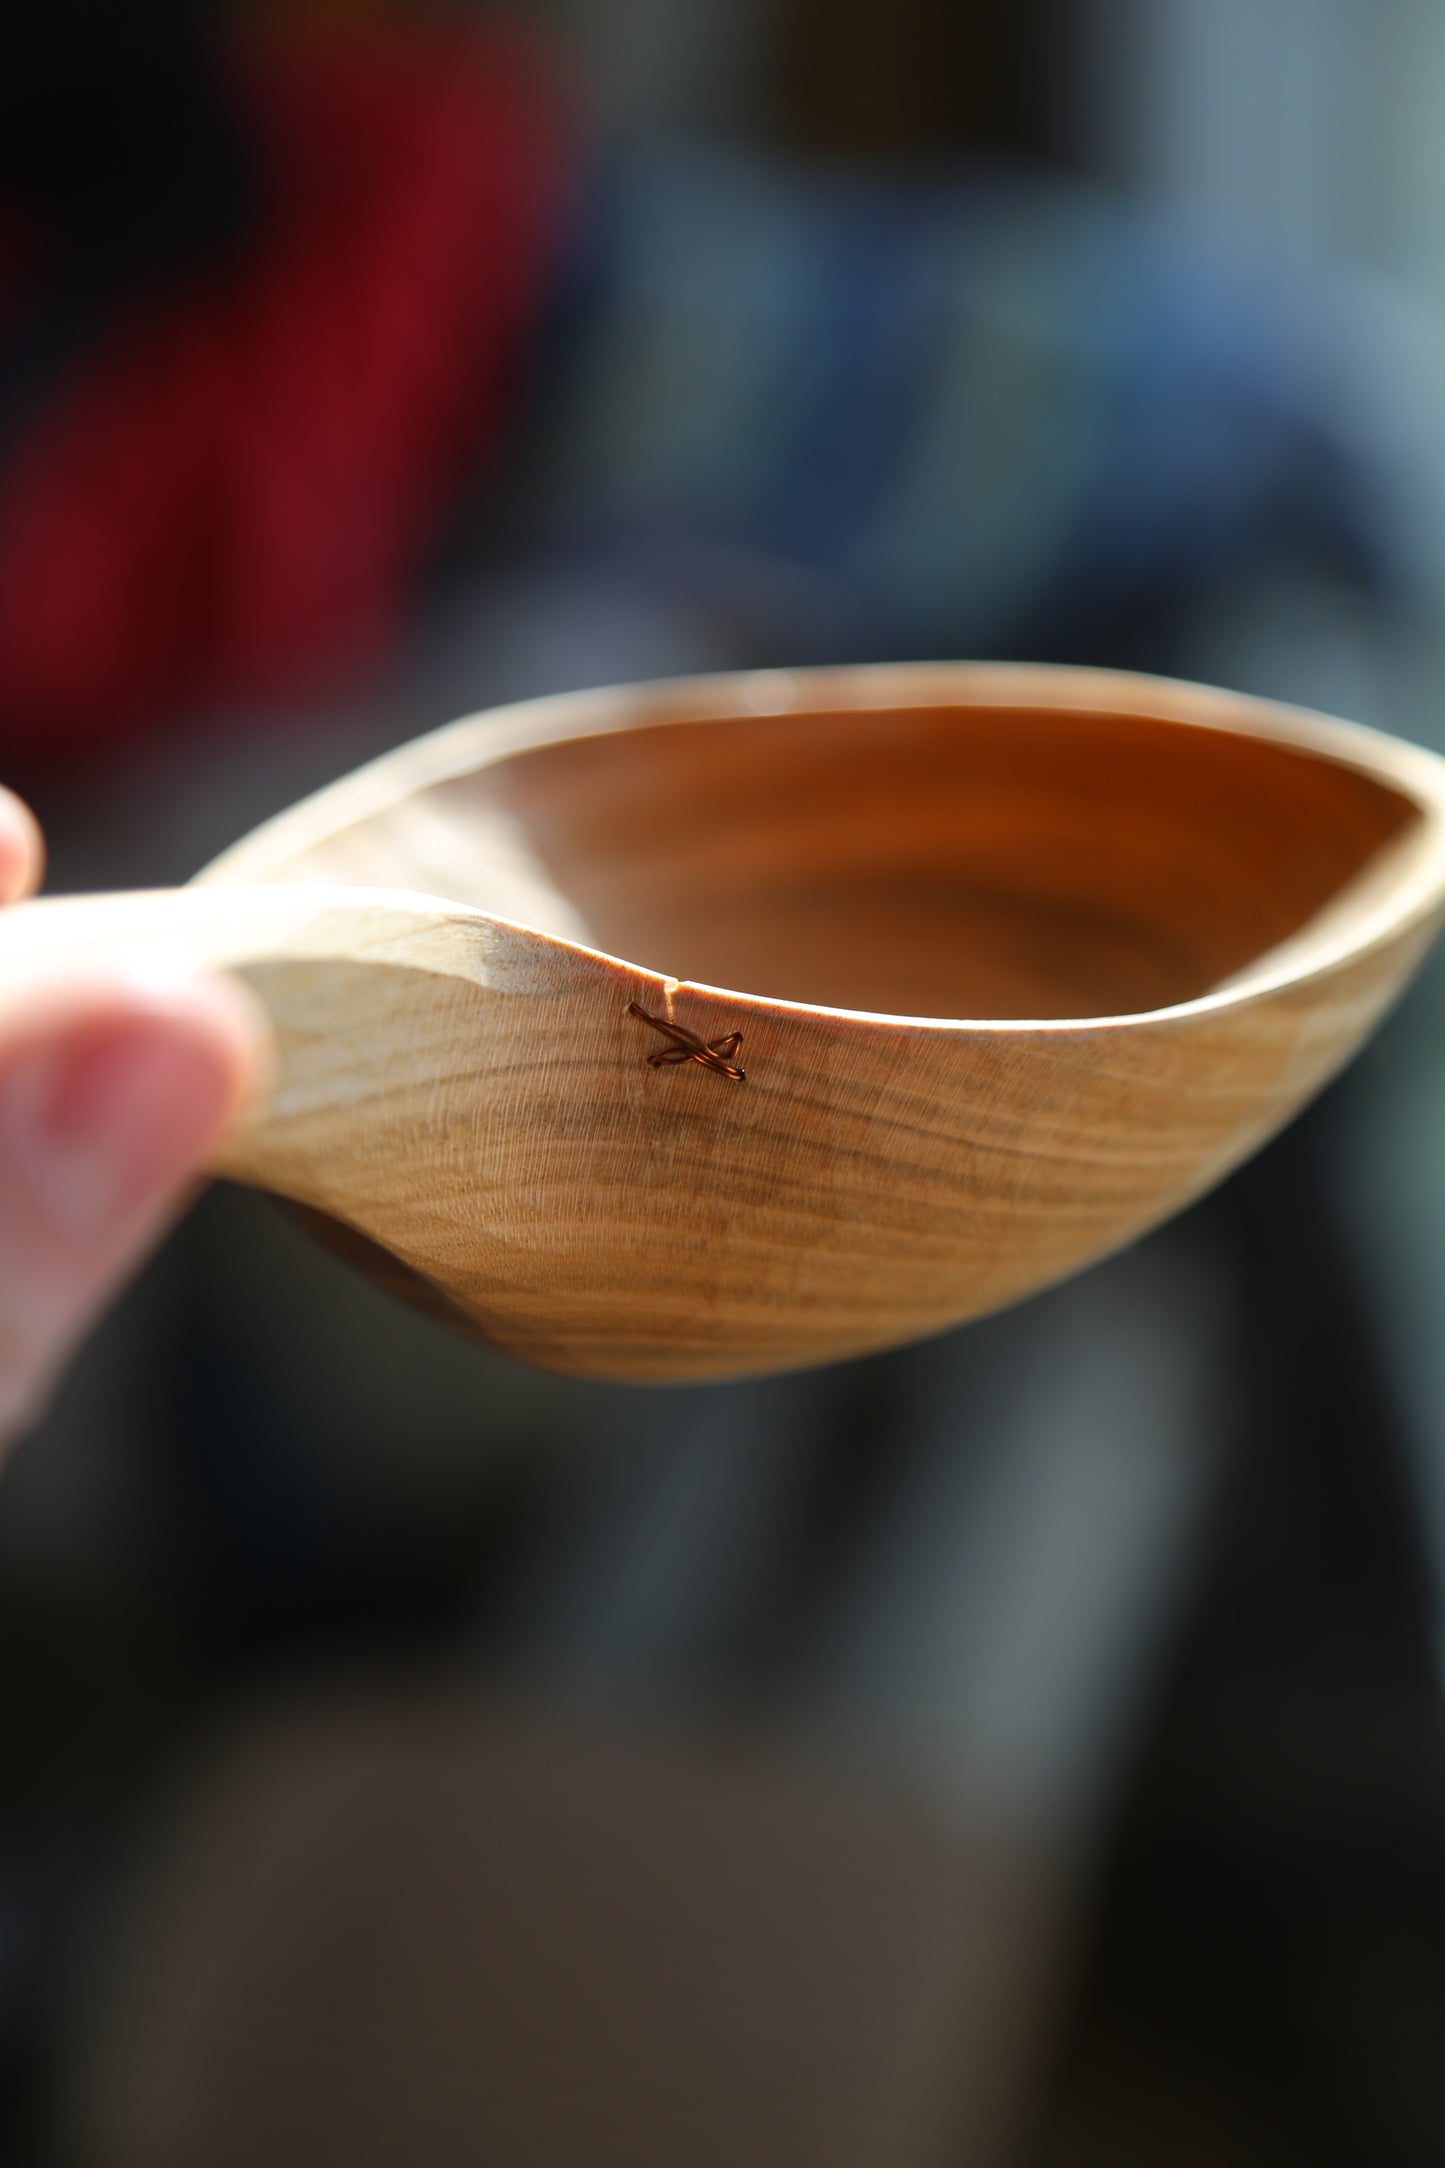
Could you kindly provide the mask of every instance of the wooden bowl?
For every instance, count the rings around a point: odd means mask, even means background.
[[[541,700],[463,721],[386,757],[276,819],[222,857],[183,896],[118,909],[110,937],[137,939],[146,911],[160,909],[167,934],[245,973],[273,1014],[281,1052],[276,1088],[226,1146],[223,1170],[278,1191],[390,1255],[405,1281],[525,1360],[599,1378],[717,1378],[830,1360],[926,1334],[1016,1299],[1122,1245],[1211,1186],[1287,1120],[1357,1048],[1425,955],[1445,902],[1445,761],[1367,730],[1233,695],[1125,675],[1037,668],[924,666],[726,676]],[[99,906],[32,905],[11,918],[77,909],[93,940]]]

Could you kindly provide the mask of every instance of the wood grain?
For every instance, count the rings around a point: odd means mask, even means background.
[[[0,921],[0,974],[42,971],[106,944],[178,943],[243,973],[273,1014],[280,1044],[276,1088],[227,1144],[221,1167],[342,1222],[516,1355],[574,1373],[627,1378],[719,1377],[837,1358],[930,1332],[1011,1300],[1117,1247],[1201,1192],[1278,1128],[1356,1049],[1426,953],[1445,901],[1445,762],[1373,732],[1199,688],[1088,671],[933,666],[697,680],[539,702],[458,723],[376,763],[256,832],[179,896],[30,905]],[[742,1084],[696,1061],[650,1066],[662,1042],[629,1003],[715,1043],[742,1032]]]

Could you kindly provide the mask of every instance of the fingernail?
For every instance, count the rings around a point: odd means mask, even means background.
[[[222,1055],[200,1038],[129,1023],[100,1037],[82,1033],[76,1041],[37,1054],[4,1081],[3,1116],[8,1139],[37,1207],[56,1230],[79,1242],[115,1233],[152,1201],[160,1203],[192,1168],[230,1102],[232,1086]]]
[[[39,829],[29,809],[7,789],[0,787],[0,902],[9,902],[38,883],[43,865],[44,849]]]

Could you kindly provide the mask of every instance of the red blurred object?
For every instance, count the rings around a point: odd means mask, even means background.
[[[34,766],[205,703],[314,690],[385,645],[447,512],[504,430],[545,294],[569,159],[566,101],[546,50],[507,30],[380,27],[248,41],[235,60],[235,90],[258,163],[263,203],[240,256],[182,290],[130,304],[47,392],[0,466],[0,727],[10,748]],[[19,254],[0,247],[0,328],[6,323]]]

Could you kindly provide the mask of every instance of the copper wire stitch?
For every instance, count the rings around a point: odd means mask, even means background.
[[[629,1003],[627,1013],[646,1023],[670,1041],[670,1045],[646,1056],[649,1066],[657,1067],[693,1061],[714,1070],[733,1081],[746,1081],[746,1071],[732,1059],[741,1049],[744,1034],[739,1029],[709,1042],[687,1027],[654,1015],[635,1000]]]

